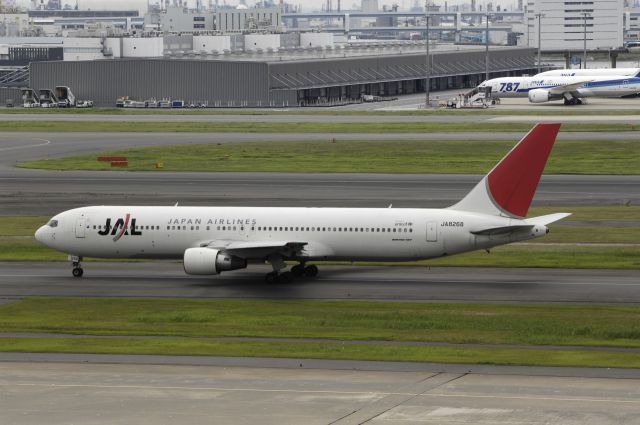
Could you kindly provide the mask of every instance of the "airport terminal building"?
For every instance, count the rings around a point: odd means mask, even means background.
[[[424,45],[384,48],[363,48],[347,52],[337,49],[330,51],[318,49],[308,52],[299,51],[229,55],[214,57],[170,57],[147,59],[139,58],[108,60],[32,62],[29,68],[29,85],[36,90],[58,86],[70,86],[77,98],[94,100],[96,106],[114,106],[117,98],[125,96],[142,101],[149,99],[182,99],[187,103],[205,103],[210,107],[278,107],[324,105],[341,102],[357,101],[362,95],[391,96],[424,92],[426,71]],[[474,87],[485,79],[485,52],[482,46],[449,46],[432,49],[431,90],[462,89]],[[490,77],[529,74],[535,74],[535,50],[530,48],[492,46],[489,55]]]

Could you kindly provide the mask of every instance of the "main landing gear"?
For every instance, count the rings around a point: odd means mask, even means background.
[[[569,98],[564,97],[564,105],[570,106],[577,105],[582,105],[584,102],[585,104],[584,100],[577,98],[573,97]]]
[[[318,267],[315,265],[310,265],[306,266],[303,262],[292,267],[290,271],[279,272],[287,267],[281,258],[273,258],[269,260],[275,270],[265,275],[265,279],[268,284],[279,283],[285,284],[292,283],[297,278],[305,277],[309,278],[317,276],[318,272]]]
[[[78,278],[82,277],[83,275],[83,270],[81,267],[81,263],[82,257],[75,256],[71,256],[70,258],[72,263],[72,268],[73,266],[72,273],[73,277]]]

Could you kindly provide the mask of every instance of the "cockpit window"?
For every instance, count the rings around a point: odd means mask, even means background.
[[[46,224],[50,227],[54,228],[58,226],[58,220],[51,220]]]

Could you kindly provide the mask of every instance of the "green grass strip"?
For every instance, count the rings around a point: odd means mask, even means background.
[[[612,347],[640,347],[640,307],[577,305],[444,304],[356,301],[199,300],[187,299],[104,299],[82,298],[31,298],[0,306],[0,328],[5,332],[38,332],[89,335],[150,336],[199,338],[224,337],[300,338],[302,343],[314,343],[303,339],[316,338],[336,340],[374,341],[439,342],[466,344],[498,344]],[[281,343],[288,346],[287,341],[274,341],[267,344]],[[393,345],[390,350],[400,349],[403,345]],[[107,344],[117,344],[118,340],[110,339]],[[332,344],[328,341],[319,344]]]
[[[163,146],[125,149],[59,159],[49,159],[20,163],[21,167],[57,170],[114,170],[110,163],[96,161],[97,156],[106,155],[127,156],[129,161],[128,171],[156,171],[156,163],[163,163],[165,171],[247,172],[306,172],[385,173],[486,173],[513,145],[512,141],[338,141],[334,143],[311,141],[268,142],[222,143]],[[627,175],[640,173],[640,142],[633,140],[615,141],[558,141],[545,170],[546,174],[608,174]]]
[[[215,341],[208,340],[136,339],[114,340],[88,339],[0,338],[0,351],[13,352],[75,353],[202,356],[304,358],[342,360],[431,362],[461,364],[511,365],[634,368],[640,367],[640,356],[636,353],[597,351],[557,350],[499,349],[454,347],[394,347],[374,345],[346,345],[331,343],[271,343]]]
[[[168,122],[164,121],[144,122],[121,121],[117,122],[91,121],[0,121],[0,131],[11,132],[154,132],[169,133],[173,132],[202,133],[210,132],[275,133],[394,133],[436,132],[445,131],[480,132],[526,132],[532,128],[532,123],[507,122],[503,123],[481,122],[385,122],[381,120],[374,122],[335,123],[295,122],[282,123],[262,122],[200,122]],[[563,125],[562,131],[584,131],[603,132],[632,131],[640,130],[640,125],[607,123],[568,123]]]

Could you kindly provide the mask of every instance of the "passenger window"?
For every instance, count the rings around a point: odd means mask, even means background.
[[[222,226],[222,230],[225,231],[226,230],[226,226]]]

